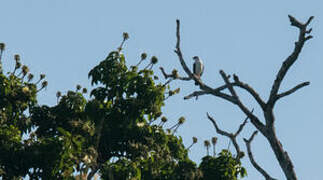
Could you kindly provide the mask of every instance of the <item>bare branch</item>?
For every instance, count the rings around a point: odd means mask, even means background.
[[[223,85],[214,89],[214,91],[221,91],[228,88],[229,87],[225,84],[226,85]],[[237,85],[236,83],[230,83],[230,85],[234,86],[238,86]]]
[[[205,91],[214,95],[222,98],[225,99],[234,104],[238,103],[237,102],[233,97],[223,93],[219,92],[220,91],[215,91],[210,87],[206,85],[196,76],[192,73],[186,64],[182,55],[182,53],[180,47],[180,21],[178,20],[176,20],[177,25],[176,30],[176,38],[177,36],[176,48],[175,52],[177,55],[181,64],[181,65],[188,76],[194,80],[199,86],[201,90]]]
[[[207,115],[208,119],[212,122],[215,128],[217,133],[230,138],[232,136],[234,135],[231,133],[229,133],[220,129],[217,124],[214,118],[209,115],[209,113],[207,113]]]
[[[247,116],[244,121],[239,127],[239,128],[235,134],[233,135],[236,136],[241,132],[243,128],[246,124],[249,118],[248,116]],[[251,113],[253,113],[254,109],[252,109]]]
[[[238,96],[233,88],[232,84],[230,82],[228,77],[223,70],[220,70],[220,73],[222,77],[225,82],[225,83],[227,86],[227,87],[234,98],[235,98],[239,101],[240,101]]]
[[[255,125],[257,129],[261,131],[263,133],[265,133],[265,125],[255,116],[248,110],[248,108],[243,105],[241,101],[240,101],[238,96],[233,88],[232,84],[229,82],[229,78],[228,77],[223,70],[220,70],[220,73],[223,79],[228,87],[229,90],[233,97],[234,98],[237,100],[237,104],[236,104],[241,110],[242,111],[249,117],[252,123],[253,124]]]
[[[183,57],[180,47],[180,21],[178,20],[175,22],[177,23],[176,32],[177,41],[176,44],[176,48],[175,52],[177,55],[181,64],[181,65],[186,73],[189,77],[188,78],[182,80],[194,79],[195,82],[199,85],[201,90],[205,92],[201,93],[202,94],[212,94],[216,96],[220,97],[234,104],[238,103],[237,99],[224,93],[219,92],[224,89],[228,88],[228,84],[219,87],[214,89],[210,87],[205,84],[197,77],[192,73],[186,64]],[[259,96],[253,89],[241,83],[240,86],[241,87],[249,92],[254,96],[256,97],[257,95],[257,101],[262,102],[262,101]],[[189,99],[192,97],[197,97],[196,95],[200,94],[198,93],[193,93],[183,98],[185,99]],[[164,70],[163,72],[163,68],[161,68],[162,72],[163,73],[165,77],[170,77]],[[230,86],[234,85],[238,85],[233,83],[228,83],[230,84]],[[263,102],[259,105],[263,107]]]
[[[236,99],[233,97],[224,93],[223,93],[216,91],[212,91],[209,93],[215,96],[220,97],[234,104],[237,104],[238,103]]]
[[[231,96],[228,95],[224,93],[219,92],[227,88],[227,85],[223,85],[219,87],[214,89],[211,91],[203,91],[205,90],[200,91],[196,91],[184,97],[185,100],[193,98],[193,97],[197,97],[203,95],[210,94],[220,97],[229,101],[233,103],[234,104],[236,104],[236,100]],[[238,85],[236,83],[232,83],[233,87],[234,86]]]
[[[209,92],[203,91],[196,91],[184,97],[184,100],[190,99],[191,98],[196,97],[207,94],[211,94]]]
[[[233,144],[236,150],[237,156],[236,154],[236,159],[239,160],[242,156],[243,152],[241,151],[236,139],[236,138],[242,130],[246,123],[247,123],[248,117],[244,120],[244,122],[240,125],[238,130],[235,134],[231,133],[225,131],[220,129],[217,124],[214,118],[209,115],[209,113],[207,113],[207,116],[210,121],[211,121],[215,128],[217,133],[221,135],[225,136],[229,138]]]
[[[313,38],[314,37],[310,35],[306,37],[305,36],[305,41],[309,40]]]
[[[251,87],[247,84],[244,83],[240,81],[232,83],[229,83],[229,85],[233,86],[237,86],[243,89],[244,89],[252,95],[261,107],[263,109],[265,108],[265,104],[263,100],[262,100],[257,92]],[[219,87],[215,88],[210,92],[204,91],[196,91],[184,97],[185,100],[203,95],[210,94],[216,94],[223,90],[228,88],[228,85],[227,86],[226,84]],[[215,96],[221,97],[225,99],[231,99],[231,101],[235,102],[236,105],[236,100],[231,96],[227,95],[223,93],[221,95],[217,95]],[[235,78],[235,75],[234,76]]]
[[[198,77],[192,73],[186,64],[181,51],[180,46],[180,22],[177,18],[176,23],[177,24],[176,31],[176,35],[177,39],[175,52],[177,55],[181,64],[181,65],[188,76],[196,82],[200,87],[200,89],[204,90],[205,91],[210,91],[214,90],[210,87],[204,84],[199,77]]]
[[[176,76],[173,74],[167,74],[162,66],[161,68],[160,66],[160,71],[161,69],[163,76],[164,74],[165,79],[171,78],[176,79],[183,80],[184,81],[188,81],[193,79],[189,77],[184,77]]]
[[[273,178],[264,170],[264,169],[260,167],[254,159],[253,155],[251,151],[251,147],[250,146],[251,142],[255,136],[258,132],[259,131],[254,131],[250,138],[248,140],[244,138],[244,143],[245,141],[247,149],[249,160],[250,158],[250,161],[257,171],[261,173],[265,178],[267,180],[277,180]]]
[[[261,107],[263,109],[265,108],[265,104],[263,100],[262,100],[257,92],[251,87],[247,84],[244,83],[240,81],[239,80],[236,75],[234,75],[235,79],[235,81],[234,83],[230,83],[231,86],[237,86],[243,89],[244,89],[252,95]],[[226,95],[223,92],[221,95],[219,91],[221,91],[228,88],[227,84],[223,85],[214,89],[210,89],[213,91],[198,91],[191,93],[191,94],[184,97],[185,100],[193,97],[197,97],[201,95],[208,94],[218,94],[221,98],[221,96],[226,98],[224,99],[231,99],[231,101],[235,101],[232,97],[230,98]],[[165,79],[172,78],[172,79],[167,81],[166,85],[172,81],[173,80],[177,79],[185,81],[193,80],[189,77],[181,77],[175,74],[167,74],[162,66],[160,69]]]
[[[178,20],[176,20],[177,27],[176,28],[176,38],[177,36],[176,48],[175,52],[178,56],[181,64],[184,70],[190,78],[195,80],[197,81],[198,79],[197,78],[193,76],[193,74],[190,70],[186,64],[182,55],[182,53],[180,47],[180,21]]]
[[[170,75],[169,73],[169,76],[165,71],[163,67],[160,67],[160,69],[162,73],[163,74],[165,79],[172,78],[173,78],[171,73]]]
[[[201,95],[210,94],[214,95],[215,96],[220,97],[234,104],[238,104],[237,103],[236,99],[231,96],[226,94],[219,91],[214,90],[209,92],[207,91],[196,91],[184,97],[184,100],[187,100],[193,98],[191,97],[196,97],[196,98]]]
[[[312,15],[308,20],[305,24],[304,24],[295,19],[293,16],[290,15],[288,16],[292,26],[299,28],[299,36],[298,40],[295,44],[294,50],[293,51],[289,57],[284,61],[279,71],[276,76],[276,78],[272,86],[271,93],[270,91],[270,96],[267,103],[268,107],[268,108],[272,108],[275,104],[277,97],[276,97],[279,90],[281,84],[290,67],[292,66],[297,59],[306,41],[312,38],[312,36],[310,35],[306,37],[306,34],[308,34],[311,32],[311,28],[310,30],[306,30],[307,27],[314,17]]]
[[[276,76],[276,78],[273,84],[267,104],[266,109],[264,112],[268,132],[265,136],[270,144],[273,151],[287,179],[295,180],[297,179],[293,164],[288,155],[277,138],[274,128],[274,123],[275,119],[273,113],[273,109],[276,101],[280,98],[288,95],[305,85],[299,85],[298,87],[286,92],[279,95],[277,94],[279,90],[281,84],[287,72],[297,59],[306,41],[312,38],[311,35],[305,36],[311,32],[311,29],[307,30],[307,27],[314,17],[310,17],[307,22],[303,24],[298,21],[293,17],[289,16],[290,21],[292,26],[299,28],[299,35],[298,40],[295,44],[294,49],[290,56],[284,61],[279,71]]]
[[[240,88],[244,89],[252,95],[253,97],[261,107],[263,109],[265,109],[265,103],[261,98],[257,92],[251,87],[247,84],[244,83],[239,80],[238,76],[234,74],[234,76],[233,74],[234,80],[237,86],[242,87]]]
[[[295,92],[299,89],[303,87],[307,86],[311,83],[309,82],[304,82],[300,84],[299,84],[293,88],[285,92],[281,93],[276,96],[276,101],[281,98],[291,94]]]
[[[169,84],[172,80],[173,80],[175,79],[170,79],[165,83],[163,85],[164,87]]]
[[[303,28],[304,25],[293,17],[294,16],[288,15],[290,21],[292,26],[298,27],[299,28]]]
[[[167,74],[163,67],[160,67],[160,69],[165,79],[171,78],[175,80],[176,79],[185,81],[192,80],[192,78],[188,77],[177,77],[173,74]],[[222,86],[212,89],[212,91],[221,91],[225,89],[227,89],[227,85],[222,85]],[[232,83],[232,86],[238,86],[238,84],[236,83]],[[210,94],[210,92],[204,92],[204,94]],[[188,97],[187,99],[189,99]]]
[[[310,23],[314,18],[314,16],[311,16],[305,24],[305,26],[308,26]],[[310,30],[311,30],[311,29],[310,28]]]

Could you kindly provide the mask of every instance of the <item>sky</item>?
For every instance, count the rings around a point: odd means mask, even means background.
[[[289,71],[282,84],[280,92],[285,91],[304,81],[311,81],[310,85],[280,100],[275,107],[276,127],[277,135],[294,164],[295,171],[299,179],[322,180],[321,170],[323,145],[321,138],[323,134],[322,110],[323,106],[322,51],[323,2],[316,0],[301,1],[301,0],[270,1],[248,0],[244,1],[190,0],[166,0],[160,1],[152,0],[124,1],[100,0],[30,0],[26,1],[16,0],[0,0],[0,12],[1,16],[0,41],[6,43],[6,50],[3,63],[6,70],[12,70],[14,66],[13,54],[20,54],[23,63],[27,65],[34,74],[45,73],[49,84],[46,90],[39,93],[39,104],[56,105],[56,91],[68,92],[79,84],[90,89],[90,81],[87,76],[89,70],[106,57],[108,53],[118,47],[122,39],[122,32],[129,32],[130,38],[126,44],[123,52],[129,65],[137,64],[143,51],[150,56],[158,56],[159,64],[153,69],[161,76],[158,67],[162,66],[169,72],[174,68],[178,69],[181,75],[185,75],[174,52],[176,40],[175,34],[176,18],[181,20],[181,45],[186,63],[190,65],[193,61],[191,57],[197,55],[205,62],[205,71],[201,80],[213,88],[225,84],[218,72],[222,69],[228,74],[237,74],[241,80],[250,85],[258,92],[264,100],[268,99],[271,86],[284,59],[291,53],[298,36],[298,29],[291,27],[288,18],[289,13],[304,22],[311,16],[316,16],[311,24],[313,39],[307,42],[297,61]],[[206,155],[206,150],[203,145],[203,141],[214,136],[218,137],[217,151],[228,147],[228,139],[217,134],[211,123],[206,116],[207,111],[215,118],[222,129],[233,133],[246,116],[237,107],[215,96],[202,96],[197,99],[183,100],[184,96],[198,89],[193,82],[176,81],[171,83],[173,88],[181,87],[181,93],[167,100],[163,112],[172,122],[168,123],[169,127],[176,123],[180,116],[186,116],[186,123],[178,130],[177,135],[182,136],[186,146],[191,144],[193,135],[200,140],[190,151],[190,158],[199,163],[202,157]],[[274,178],[286,179],[267,141],[262,135],[258,134],[252,143],[252,151],[257,162]],[[254,112],[263,122],[263,115],[259,107],[245,91],[236,90],[248,108],[255,108]],[[246,156],[242,162],[248,172],[247,180],[264,179],[252,166]],[[242,138],[249,138],[255,128],[249,123],[238,138],[240,147],[246,151]],[[235,152],[231,144],[230,151]]]

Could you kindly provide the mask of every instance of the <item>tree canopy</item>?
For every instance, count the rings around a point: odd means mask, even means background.
[[[153,55],[145,68],[139,69],[139,65],[147,60],[147,54],[141,54],[138,65],[127,67],[126,58],[122,52],[125,41],[130,37],[124,32],[122,43],[116,51],[112,51],[109,55],[89,72],[88,76],[91,80],[93,89],[88,94],[88,90],[77,85],[75,90],[70,90],[64,94],[57,92],[57,105],[41,105],[37,100],[37,96],[48,84],[44,74],[40,74],[38,79],[34,80],[34,75],[29,71],[29,67],[22,65],[19,55],[15,55],[15,66],[13,71],[5,71],[2,67],[2,54],[6,46],[1,42],[0,67],[0,175],[3,179],[16,179],[29,176],[30,179],[71,179],[84,178],[91,179],[96,173],[103,179],[168,179],[175,180],[188,179],[192,180],[207,179],[233,180],[246,175],[246,171],[241,165],[240,159],[235,157],[228,150],[223,150],[218,154],[204,156],[199,166],[188,157],[189,147],[184,146],[181,136],[176,136],[176,131],[185,121],[184,117],[179,118],[177,123],[168,130],[163,127],[167,121],[167,117],[163,116],[162,109],[167,98],[179,92],[179,88],[171,89],[167,82],[163,84],[154,73],[153,67],[159,60]],[[193,137],[192,145],[196,143],[197,139]],[[212,143],[214,147],[217,143]]]

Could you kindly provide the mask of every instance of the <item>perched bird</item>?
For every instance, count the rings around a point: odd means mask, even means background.
[[[193,59],[195,61],[193,65],[193,72],[199,79],[202,75],[204,70],[204,65],[202,61],[198,56],[194,56]],[[195,85],[198,85],[197,81],[196,83],[195,81]]]

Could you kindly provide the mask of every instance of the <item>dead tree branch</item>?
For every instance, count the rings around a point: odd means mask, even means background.
[[[234,134],[220,129],[217,124],[214,118],[209,115],[209,113],[207,113],[207,116],[210,121],[211,121],[215,128],[217,133],[224,136],[228,137],[230,139],[234,146],[236,151],[236,159],[239,160],[243,157],[243,152],[241,151],[236,139],[236,138],[242,130],[243,128],[246,124],[249,118],[250,117],[246,117],[242,124],[241,123],[238,129]]]
[[[265,103],[261,98],[257,92],[251,87],[247,84],[240,81],[237,75],[234,74],[233,77],[236,85],[243,89],[244,89],[252,95],[254,99],[255,99],[262,109],[265,109]]]
[[[207,85],[202,82],[200,78],[196,77],[191,71],[186,64],[181,51],[180,46],[180,39],[181,41],[180,34],[180,21],[178,20],[175,22],[177,23],[176,30],[176,35],[177,39],[175,53],[176,53],[178,57],[182,67],[188,76],[189,77],[181,77],[175,78],[173,74],[167,74],[161,66],[160,68],[163,74],[166,79],[169,78],[182,80],[186,81],[191,80],[193,79],[199,86],[202,91],[205,91],[202,94],[211,94],[225,99],[229,101],[234,104],[238,104],[237,103],[236,99],[231,96],[221,92],[223,90],[228,88],[227,84],[214,89]],[[260,97],[256,91],[246,84],[243,83],[239,81],[234,82],[236,83],[231,83],[232,86],[238,86],[250,93],[255,98],[262,108],[264,108],[264,102]],[[200,95],[200,93],[195,93],[184,97],[184,99],[189,99],[196,96]]]
[[[291,23],[291,25],[297,27],[299,30],[299,37],[297,42],[295,42],[295,46],[293,51],[290,56],[288,56],[286,60],[283,62],[281,67],[276,76],[276,78],[272,86],[269,99],[268,98],[267,106],[269,106],[269,108],[273,108],[275,104],[275,102],[280,98],[277,98],[278,92],[281,84],[290,67],[292,66],[297,59],[306,41],[312,38],[312,36],[307,34],[311,33],[312,29],[307,30],[307,27],[314,17],[312,15],[308,20],[305,24],[304,24],[295,19],[293,16],[289,15],[289,19]]]
[[[256,170],[262,174],[264,176],[266,180],[278,180],[273,178],[264,170],[264,169],[260,167],[256,161],[254,159],[251,149],[251,142],[255,136],[258,132],[259,131],[254,131],[250,138],[249,139],[245,139],[244,137],[244,141],[246,145],[247,149],[248,156],[250,161]]]
[[[193,78],[187,77],[182,77],[178,76],[175,74],[167,74],[162,66],[161,68],[160,66],[160,71],[161,69],[163,76],[164,74],[165,79],[172,78],[173,79],[177,79],[185,81],[188,81],[192,79]]]
[[[311,83],[309,82],[304,82],[300,84],[299,84],[293,88],[283,93],[281,93],[276,96],[277,100],[276,101],[281,98],[291,94],[295,92],[299,89],[303,87],[307,86]]]
[[[203,91],[196,91],[184,97],[184,100],[191,99],[189,98],[195,97],[202,96],[200,95],[210,94],[210,93]]]
[[[226,75],[224,71],[220,70],[220,73],[225,83],[226,84],[216,88],[212,88],[204,83],[190,71],[184,60],[180,47],[180,21],[176,20],[176,37],[177,39],[175,52],[177,55],[182,67],[188,76],[187,80],[192,79],[199,85],[200,91],[196,91],[184,97],[184,99],[188,99],[202,95],[210,94],[228,101],[238,106],[241,111],[249,118],[251,122],[267,139],[285,175],[288,180],[297,180],[293,165],[287,153],[282,146],[276,135],[274,124],[275,119],[273,111],[274,106],[277,100],[293,93],[299,89],[308,85],[309,85],[309,82],[304,82],[285,92],[279,94],[279,89],[283,80],[291,66],[295,63],[306,41],[312,38],[311,33],[312,29],[307,29],[307,27],[313,19],[313,16],[308,19],[306,23],[301,23],[293,17],[288,15],[291,25],[299,28],[299,35],[293,51],[285,60],[279,70],[273,83],[270,93],[268,101],[265,103],[254,89],[247,84],[240,81],[237,75],[233,75],[234,82],[230,82],[229,76]],[[257,102],[262,109],[264,114],[265,124],[261,122],[257,116],[253,115],[249,109],[242,103],[234,88],[234,87],[238,87],[247,91]],[[221,90],[229,89],[231,95],[221,92]],[[167,76],[166,72],[162,70],[165,78],[172,78],[171,76]]]
[[[233,87],[229,81],[229,79],[228,77],[223,70],[220,70],[220,73],[228,88],[233,97],[237,100],[237,104],[236,104],[240,109],[243,112],[249,117],[252,124],[260,131],[264,133],[265,133],[266,129],[264,124],[254,115],[253,115],[251,111],[249,111],[247,107],[241,102],[238,96],[233,88]]]

